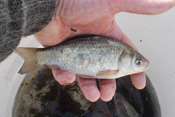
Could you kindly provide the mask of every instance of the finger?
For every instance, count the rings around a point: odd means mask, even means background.
[[[94,102],[97,101],[100,97],[100,93],[97,87],[95,79],[80,78],[78,78],[78,81],[80,88],[82,91],[86,99],[91,100],[89,101]]]
[[[52,72],[56,81],[60,83],[62,85],[66,85],[73,82],[76,78],[75,74],[71,72],[64,71],[60,70],[57,70],[53,69]]]
[[[115,93],[116,89],[116,83],[114,79],[101,79],[103,80],[99,80],[99,84],[100,88],[101,99],[104,101],[110,101],[113,97]]]
[[[142,89],[146,86],[146,82],[145,73],[143,72],[141,73],[131,75],[131,80],[134,86],[138,89]]]
[[[158,14],[166,11],[172,8],[175,4],[175,0],[113,0],[111,3],[110,1],[112,9],[116,11],[117,13],[120,9],[120,11],[127,12],[135,13],[140,14]]]

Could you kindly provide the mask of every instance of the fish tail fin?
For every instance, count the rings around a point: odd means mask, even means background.
[[[37,62],[36,53],[38,50],[38,48],[24,48],[18,47],[20,48],[16,48],[15,52],[24,59],[24,62],[21,68],[18,72],[18,73],[23,74],[24,74],[31,71],[36,69],[40,67],[41,65]]]

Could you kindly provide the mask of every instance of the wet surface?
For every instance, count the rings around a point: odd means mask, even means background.
[[[57,83],[54,79],[50,70],[46,68],[40,69],[42,70],[32,72],[26,75],[19,89],[14,103],[13,112],[13,117],[76,117],[133,117],[161,117],[160,108],[156,93],[149,79],[147,77],[147,85],[145,89],[139,90],[135,89],[128,77],[121,78],[116,80],[117,82],[117,90],[115,95],[113,99],[109,102],[104,102],[100,100],[94,103],[92,103],[85,99],[76,82],[66,86],[62,86]]]

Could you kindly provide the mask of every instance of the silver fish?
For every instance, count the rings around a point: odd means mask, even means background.
[[[18,48],[16,49],[16,53],[20,55],[25,61],[22,67],[19,72],[19,73],[23,74],[33,70],[40,67],[40,66],[45,65],[53,69],[59,69],[69,71],[74,73],[78,76],[85,78],[111,79],[117,78],[128,75],[137,73],[142,72],[148,69],[149,63],[149,61],[139,53],[133,49],[133,48],[128,45],[116,40],[105,37],[99,36],[94,36],[96,35],[87,37],[81,37],[70,40],[65,41],[58,45],[51,47],[38,49],[40,48]]]

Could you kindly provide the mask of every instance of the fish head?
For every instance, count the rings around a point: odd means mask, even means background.
[[[139,53],[135,51],[134,52],[132,51],[133,52],[128,52],[122,55],[119,62],[119,67],[120,75],[118,76],[124,76],[137,73],[142,72],[147,70],[149,66],[149,61],[143,56]]]
[[[132,58],[132,64],[131,62],[133,71],[134,72],[136,73],[146,71],[148,68],[150,63],[148,59],[147,59],[139,53],[137,52],[136,51]]]

